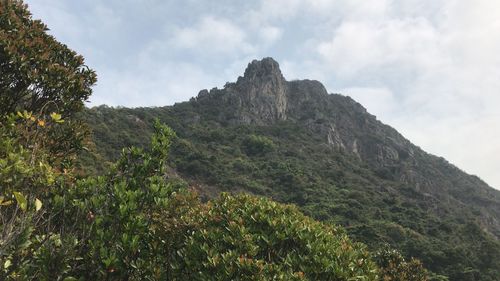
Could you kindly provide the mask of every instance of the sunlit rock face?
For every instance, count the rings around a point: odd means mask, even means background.
[[[287,107],[287,84],[280,70],[278,63],[271,58],[266,58],[260,61],[255,60],[250,63],[245,71],[244,76],[239,78],[235,85],[238,92],[237,96],[240,100],[242,106],[246,108],[252,114],[258,116],[264,121],[285,120]]]

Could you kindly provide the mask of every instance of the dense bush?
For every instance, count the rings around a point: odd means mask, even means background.
[[[177,180],[165,177],[165,162],[174,133],[169,128],[156,124],[151,149],[145,150],[135,148],[125,149],[120,160],[107,175],[75,181],[68,173],[37,173],[28,166],[13,177],[8,165],[1,165],[0,176],[4,183],[13,178],[34,180],[32,187],[22,190],[27,202],[9,195],[10,188],[3,190],[2,196],[13,201],[2,208],[2,233],[12,232],[11,237],[3,236],[0,260],[3,267],[0,277],[4,280],[50,280],[78,278],[104,280],[208,280],[212,278],[219,280],[376,280],[378,270],[363,245],[351,242],[343,230],[316,222],[300,213],[295,207],[281,205],[266,199],[242,195],[237,196],[223,195],[219,199],[203,204]],[[38,187],[43,187],[43,209],[36,203]],[[6,154],[12,154],[17,150],[3,145]],[[19,145],[17,154],[24,156]],[[46,180],[48,174],[55,179]],[[9,225],[3,222],[15,222]]]
[[[375,260],[380,267],[380,278],[387,281],[392,280],[421,281],[428,280],[428,273],[423,267],[422,263],[415,259],[411,259],[408,263],[404,258],[399,252],[386,246],[377,252],[375,256]]]
[[[272,140],[268,138],[263,136],[254,135],[250,135],[243,140],[243,144],[245,152],[249,155],[260,155],[265,154],[274,150],[275,149],[275,145]]]
[[[20,126],[1,126],[2,146],[0,153],[5,159],[0,162],[0,179],[3,186],[1,208],[1,233],[0,262],[3,266],[0,275],[1,280],[52,280],[78,278],[104,280],[144,280],[207,280],[213,277],[219,280],[376,280],[377,270],[364,246],[351,242],[343,231],[314,221],[304,216],[294,207],[281,205],[271,201],[243,195],[237,196],[224,195],[219,199],[203,204],[177,180],[165,177],[166,160],[174,133],[167,127],[157,124],[150,149],[129,148],[124,150],[120,159],[107,175],[75,180],[69,171],[52,168],[45,159],[49,158],[41,145],[45,141],[36,141],[26,149],[18,140],[25,141]],[[21,124],[35,121],[13,117],[9,120],[20,119]],[[52,120],[53,124],[45,123],[43,129],[59,124]]]
[[[53,253],[55,248],[60,242],[60,225],[54,223],[54,212],[49,211],[52,197],[65,185],[73,181],[69,171],[64,163],[68,156],[66,153],[56,154],[52,153],[54,147],[51,142],[51,138],[58,132],[58,127],[63,120],[55,113],[49,121],[26,112],[24,114],[4,116],[6,121],[0,123],[0,262],[1,266],[0,276],[2,280],[9,278],[17,279],[28,275],[31,270],[41,270],[39,262],[48,253]],[[50,262],[44,265],[48,271],[51,267]]]
[[[300,213],[296,207],[282,205],[263,198],[258,198],[246,195],[233,196],[224,193],[220,198],[210,202],[201,209],[200,217],[196,220],[197,229],[187,237],[182,248],[178,251],[183,260],[183,264],[180,268],[180,280],[349,280],[375,280],[377,271],[375,266],[363,245],[351,242],[342,230],[316,222]]]

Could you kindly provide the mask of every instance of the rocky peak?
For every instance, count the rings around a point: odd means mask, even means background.
[[[244,114],[243,119],[247,122],[265,122],[269,121],[282,120],[286,119],[287,99],[287,83],[282,74],[278,64],[273,58],[265,58],[261,60],[255,60],[248,64],[243,77],[239,77],[233,89],[229,90],[234,92],[239,104],[244,108],[247,114]]]
[[[243,76],[238,77],[236,83],[227,83],[223,89],[202,90],[198,95],[197,101],[213,102],[217,104],[216,100],[221,99],[217,102],[230,104],[231,113],[220,114],[219,119],[224,120],[231,120],[236,123],[272,124],[276,121],[294,119],[309,119],[317,117],[317,111],[328,112],[329,96],[326,89],[320,82],[313,80],[302,80],[288,81],[284,78],[279,65],[273,58],[268,57],[260,60],[254,60],[248,64]]]
[[[257,81],[276,80],[274,81],[284,80],[278,63],[272,58],[268,57],[261,60],[254,60],[248,64],[248,66],[245,71],[244,75],[245,76],[238,80],[254,81],[253,82]]]

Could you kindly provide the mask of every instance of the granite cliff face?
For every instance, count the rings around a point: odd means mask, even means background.
[[[248,65],[243,77],[239,77],[237,83],[229,85],[226,89],[238,102],[238,106],[242,109],[246,109],[250,120],[265,122],[271,122],[275,120],[286,120],[287,102],[287,84],[281,73],[278,63],[269,57],[260,61],[255,60]]]
[[[328,94],[323,85],[317,81],[306,80],[289,82],[284,79],[278,64],[273,58],[265,58],[259,61],[255,60],[248,64],[243,76],[240,76],[235,83],[227,83],[223,89],[201,90],[196,100],[202,103],[211,102],[206,99],[215,99],[229,106],[232,113],[220,116],[220,121],[225,122],[230,121],[234,123],[255,124],[271,124],[278,121],[287,120],[289,116],[293,119],[297,117],[304,111],[305,107],[311,106],[310,102],[314,102],[315,106],[320,105],[327,98]]]
[[[243,77],[239,77],[236,83],[227,83],[223,90],[215,89],[210,90],[202,90],[198,95],[197,100],[201,102],[216,98],[231,107],[232,111],[232,116],[220,115],[220,120],[229,120],[232,122],[250,124],[264,124],[287,119],[288,84],[281,73],[278,63],[271,58],[266,58],[260,61],[255,60],[250,63],[246,69]]]

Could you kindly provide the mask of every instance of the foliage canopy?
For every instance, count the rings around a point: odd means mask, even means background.
[[[84,64],[84,59],[52,36],[47,34],[48,27],[39,20],[33,20],[25,4],[19,0],[1,0],[0,5],[0,73],[2,77],[0,81],[0,112],[5,113],[26,110],[37,114],[55,112],[61,113],[65,117],[71,115],[83,108],[83,101],[86,101],[91,94],[91,87],[96,81],[96,74]]]

